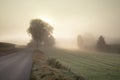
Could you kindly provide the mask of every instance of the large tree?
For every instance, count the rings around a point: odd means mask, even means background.
[[[50,46],[54,45],[55,41],[54,37],[52,36],[53,28],[53,27],[44,21],[40,19],[33,19],[32,21],[31,19],[30,26],[28,29],[28,33],[30,33],[32,37],[31,43],[29,44],[35,44],[37,48],[40,46]]]

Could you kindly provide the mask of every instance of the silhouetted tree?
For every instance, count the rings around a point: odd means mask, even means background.
[[[97,43],[96,47],[97,45],[97,49],[101,50],[105,50],[106,48],[106,43],[103,36],[100,36],[98,39]]]
[[[79,48],[83,47],[83,39],[81,35],[78,35],[77,40],[78,46]]]
[[[40,19],[33,19],[32,21],[31,19],[30,26],[28,29],[28,33],[30,33],[32,37],[31,43],[34,44],[32,43],[36,43],[36,46],[38,49],[39,45],[42,46],[51,46],[55,44],[55,40],[53,36],[52,37],[53,27],[52,26]]]

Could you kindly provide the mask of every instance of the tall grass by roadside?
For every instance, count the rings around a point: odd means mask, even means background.
[[[45,58],[47,57],[43,54],[39,53],[35,53],[34,57],[34,61],[32,71],[31,80],[83,80],[85,79],[81,76],[79,76],[74,73],[73,73],[69,67],[65,66],[55,59],[53,58]]]

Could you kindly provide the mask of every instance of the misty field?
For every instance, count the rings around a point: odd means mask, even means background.
[[[80,51],[75,51],[71,50],[71,51],[60,49],[52,49],[48,50],[45,50],[46,55],[50,57],[55,58],[61,62],[63,64],[71,68],[72,71],[79,75],[81,75],[87,80],[120,80],[120,54],[110,53],[104,53],[96,52]]]

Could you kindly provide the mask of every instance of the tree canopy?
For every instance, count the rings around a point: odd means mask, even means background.
[[[30,33],[32,37],[32,41],[30,42],[34,43],[38,43],[36,44],[38,48],[39,45],[46,46],[50,46],[54,45],[55,41],[54,37],[52,36],[53,28],[53,27],[44,21],[40,19],[33,19],[32,21],[31,19],[30,26],[28,29],[28,33]]]
[[[105,49],[106,47],[106,43],[103,36],[100,36],[98,39],[97,44],[97,48],[100,49]]]

